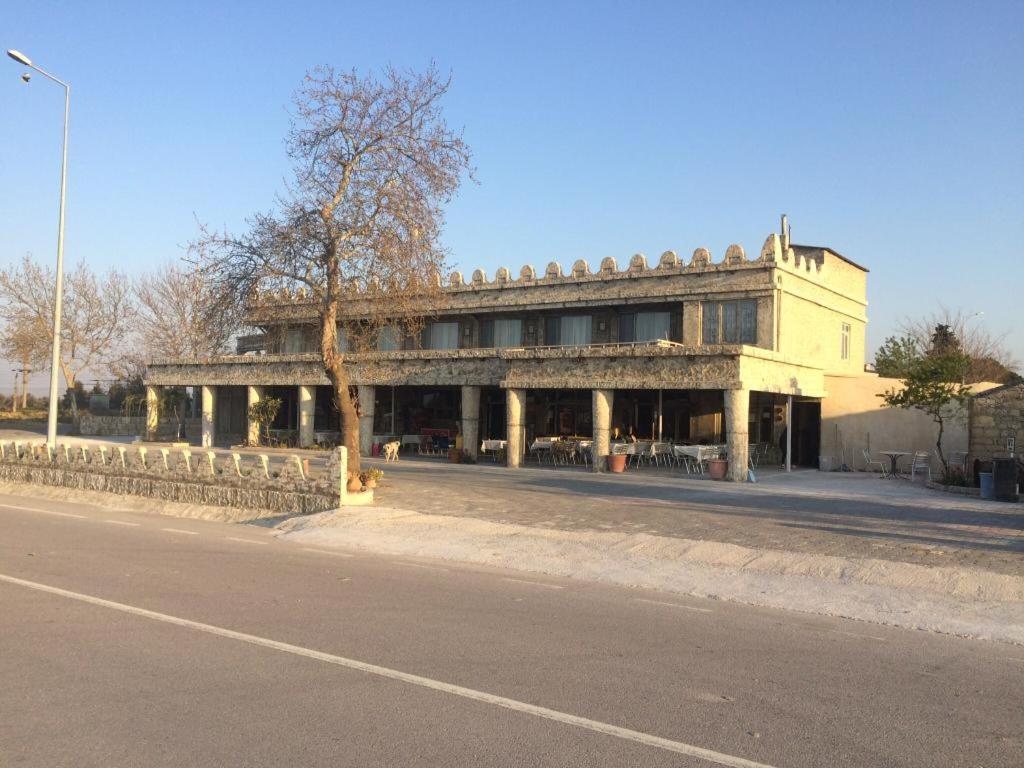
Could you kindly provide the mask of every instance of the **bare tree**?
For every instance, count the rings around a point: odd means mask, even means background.
[[[130,281],[121,273],[113,269],[99,278],[82,262],[65,276],[61,337],[60,368],[68,388],[73,388],[82,373],[107,369],[125,353],[124,340],[128,337],[134,313]],[[27,254],[17,266],[0,269],[0,315],[8,324],[18,319],[30,324],[41,336],[46,348],[53,344],[54,275],[51,269],[40,266]],[[77,404],[72,397],[72,411],[77,418]]]
[[[439,242],[444,206],[456,192],[465,173],[471,173],[469,148],[444,122],[439,102],[451,84],[430,67],[423,75],[387,69],[380,79],[321,67],[311,72],[294,98],[295,112],[286,145],[295,175],[274,212],[252,216],[245,234],[214,233],[204,228],[191,253],[211,281],[214,294],[242,304],[260,289],[303,289],[317,312],[320,359],[333,388],[351,473],[359,473],[359,431],[357,402],[352,392],[338,331],[342,321],[349,348],[365,348],[387,326],[413,331],[437,294],[445,255]]]
[[[7,360],[20,364],[22,376],[21,408],[27,408],[29,381],[31,372],[45,370],[49,363],[49,350],[45,342],[44,334],[32,318],[22,313],[11,313],[0,332],[0,356]],[[11,401],[16,411],[18,399],[16,385]]]
[[[209,282],[205,278],[203,272],[194,266],[182,265],[171,262],[152,273],[141,276],[134,285],[138,304],[137,324],[145,357],[206,357],[224,353],[237,326],[237,316],[232,305],[225,305],[213,296]]]
[[[970,361],[966,374],[966,383],[989,381],[1002,382],[1012,376],[1019,365],[1005,345],[1006,334],[996,336],[991,334],[978,319],[978,314],[965,314],[961,309],[953,310],[941,305],[939,309],[927,316],[916,319],[905,318],[900,327],[901,334],[913,341],[918,351],[923,352],[931,348],[937,328],[945,328],[959,342],[959,346]]]

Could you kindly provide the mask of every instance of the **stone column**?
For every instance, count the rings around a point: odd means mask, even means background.
[[[607,457],[610,453],[611,421],[614,394],[614,390],[608,389],[594,389],[592,393],[593,460],[592,469],[596,472],[601,472],[607,470]]]
[[[525,430],[524,421],[526,397],[526,389],[507,389],[507,443],[506,450],[508,467],[515,468],[520,466],[525,448]]]
[[[375,386],[369,385],[358,385],[359,417],[359,439],[360,453],[368,457],[372,452],[373,430],[375,417]]]
[[[298,444],[300,448],[311,447],[315,443],[314,431],[315,387],[300,385],[298,389]]]
[[[160,401],[162,396],[163,388],[159,386],[146,386],[146,403],[147,407],[146,416],[146,439],[150,441],[155,441],[158,436],[158,432],[160,416]]]
[[[202,447],[211,448],[214,446],[215,434],[215,420],[217,387],[205,385],[201,387],[202,433]]]
[[[246,414],[247,422],[247,442],[252,445],[257,445],[260,439],[259,428],[259,424],[248,417],[248,409],[257,404],[264,398],[264,387],[260,386],[247,386],[247,410]]]
[[[728,479],[737,482],[747,482],[748,473],[748,422],[750,393],[748,389],[724,390],[726,440],[728,453]]]
[[[478,458],[480,438],[479,429],[480,386],[461,386],[461,423],[462,443],[464,452],[474,460]]]

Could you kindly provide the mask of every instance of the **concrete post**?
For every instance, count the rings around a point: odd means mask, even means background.
[[[204,385],[201,389],[202,411],[202,446],[208,448],[214,447],[215,433],[215,419],[217,387],[215,386]]]
[[[315,388],[311,386],[299,385],[298,390],[298,444],[300,448],[311,447],[315,443],[314,431]]]
[[[594,389],[592,393],[593,456],[592,471],[601,472],[607,470],[607,457],[610,453],[611,421],[614,394],[614,390],[608,389]]]
[[[748,389],[724,390],[726,439],[728,454],[728,476],[731,481],[746,482],[748,475],[748,452],[749,448],[748,427],[750,393]]]
[[[159,411],[163,388],[159,386],[146,386],[146,404],[147,408],[146,417],[146,439],[150,441],[155,441],[158,436],[158,432],[160,415]]]
[[[257,404],[264,398],[264,387],[260,386],[247,386],[247,410],[246,414],[247,422],[247,442],[251,445],[258,445],[260,439],[259,428],[259,423],[253,420],[248,417],[248,409]]]
[[[358,385],[359,414],[359,438],[360,454],[367,456],[371,455],[372,451],[373,432],[375,417],[375,409],[376,387],[371,385]]]
[[[793,396],[789,395],[786,402],[786,411],[785,422],[786,426],[785,467],[786,472],[792,472],[792,418]]]
[[[507,467],[516,468],[520,466],[525,449],[525,429],[524,423],[526,395],[526,389],[507,389],[507,444],[506,448],[507,460]]]
[[[480,446],[479,429],[480,386],[461,386],[461,427],[463,451],[473,459],[477,460]]]

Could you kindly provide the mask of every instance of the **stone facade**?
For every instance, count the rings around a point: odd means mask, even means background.
[[[499,268],[492,278],[478,268],[467,280],[459,272],[437,282],[438,292],[424,299],[423,315],[435,326],[422,335],[380,341],[381,351],[344,351],[350,383],[359,389],[361,431],[377,428],[396,436],[399,417],[414,431],[431,426],[404,416],[395,405],[397,388],[413,389],[440,402],[446,429],[472,436],[472,454],[486,424],[493,433],[496,409],[505,408],[509,466],[517,466],[535,429],[538,407],[531,393],[591,391],[593,408],[585,418],[571,415],[557,425],[557,433],[568,435],[581,423],[597,432],[621,426],[605,421],[641,418],[637,395],[618,397],[616,393],[653,393],[643,409],[658,408],[658,415],[646,424],[661,435],[663,393],[675,402],[673,430],[684,422],[695,426],[694,437],[727,436],[737,464],[732,479],[746,478],[749,418],[761,440],[774,443],[778,429],[770,403],[774,397],[817,399],[825,396],[824,375],[862,371],[866,317],[866,271],[829,248],[791,245],[786,237],[770,235],[757,255],[749,259],[742,247],[732,244],[718,262],[702,247],[685,259],[668,250],[655,262],[638,253],[621,265],[609,256],[595,266],[580,258],[567,268],[554,261],[539,271],[528,265],[517,271]],[[247,322],[265,332],[262,350],[257,337],[245,337],[243,354],[198,360],[170,359],[152,361],[148,369],[148,386],[201,386],[212,401],[218,387],[249,387],[250,394],[262,387],[295,388],[289,400],[288,426],[294,424],[302,446],[311,441],[310,413],[317,401],[315,388],[329,385],[317,354],[296,354],[317,348],[317,304],[304,290],[255,293],[247,309]],[[339,323],[349,328],[375,313],[370,298],[345,301]],[[614,403],[628,403],[632,417],[605,413]],[[376,399],[379,388],[391,388],[389,409]],[[577,392],[569,396],[577,415],[585,402]],[[218,435],[217,425],[210,423],[203,440]],[[712,418],[722,428],[706,429],[699,425]],[[366,434],[361,449],[369,452],[372,435]],[[752,393],[758,393],[758,410],[750,410]]]
[[[969,453],[971,458],[987,459],[1008,457],[1010,453],[1009,441],[1014,440],[1014,452],[1016,456],[1024,455],[1024,383],[993,388],[972,398],[969,407]]]

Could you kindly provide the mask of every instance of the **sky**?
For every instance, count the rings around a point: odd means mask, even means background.
[[[462,271],[547,264],[646,254],[651,261],[670,248],[685,257],[703,245],[719,260],[731,242],[755,255],[783,212],[789,215],[794,242],[828,246],[870,269],[868,357],[904,319],[929,315],[941,305],[972,315],[1024,362],[1020,306],[1024,268],[1024,3],[520,2],[266,2],[8,2],[0,4],[0,47],[18,49],[72,85],[66,260],[137,274],[181,257],[199,222],[238,229],[250,213],[269,210],[289,171],[283,149],[291,96],[307,70],[321,64],[367,72],[389,65],[422,71],[431,61],[453,78],[444,113],[473,149],[476,176],[448,207],[444,242]],[[29,254],[51,262],[55,257],[63,100],[60,88],[37,75],[25,86],[17,63],[0,60],[0,265]],[[11,373],[3,366],[0,389],[10,389]]]

